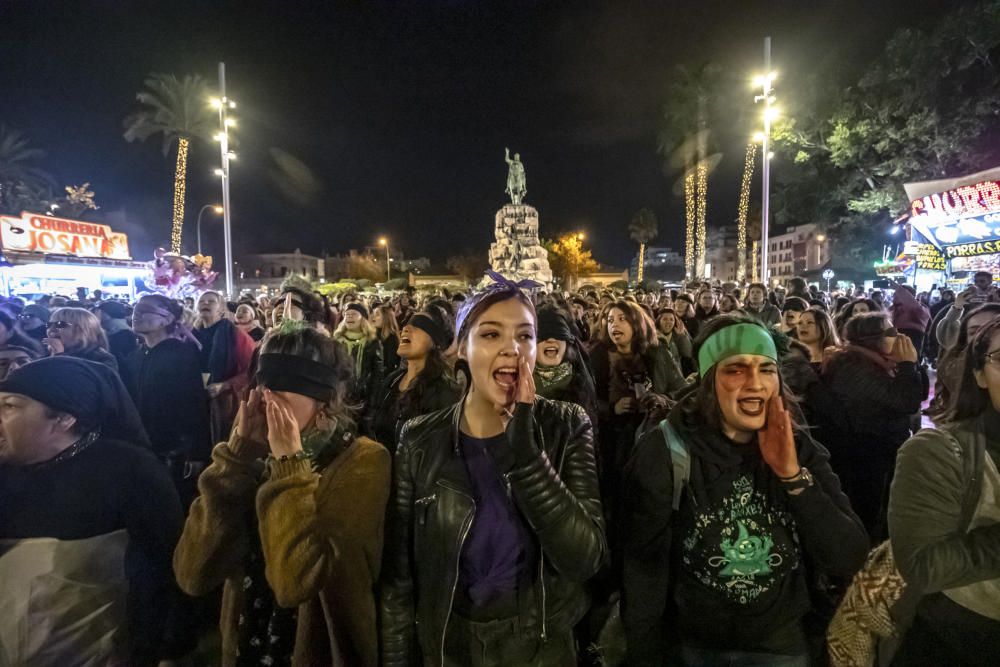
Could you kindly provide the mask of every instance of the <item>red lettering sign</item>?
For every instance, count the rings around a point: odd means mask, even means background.
[[[922,197],[911,202],[911,217],[923,216],[953,219],[980,215],[1000,211],[1000,181],[985,181],[974,185],[962,186],[951,190]]]
[[[37,214],[23,213],[20,218],[0,216],[0,239],[4,249],[12,251],[31,252],[114,259],[131,259],[128,248],[128,240],[125,234],[115,232],[107,225],[56,218]]]

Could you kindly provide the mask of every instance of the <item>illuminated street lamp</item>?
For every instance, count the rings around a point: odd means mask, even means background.
[[[202,253],[202,246],[200,230],[200,225],[203,213],[208,209],[212,209],[217,214],[222,214],[224,211],[222,206],[210,204],[206,204],[200,210],[197,219],[196,230],[197,228],[197,251],[200,256]]]
[[[835,276],[835,272],[829,268],[823,271],[822,276],[827,282],[827,292],[830,292],[830,285],[831,281]]]
[[[388,283],[391,279],[390,268],[390,258],[388,241],[385,237],[381,237],[378,242],[380,246],[384,246],[386,251],[387,281]]]
[[[226,288],[227,298],[234,297],[233,281],[234,265],[232,253],[230,198],[230,161],[235,159],[236,155],[229,148],[229,129],[236,126],[235,119],[228,117],[228,112],[235,108],[235,103],[226,96],[225,64],[219,62],[219,88],[221,97],[210,99],[210,105],[218,111],[220,131],[214,138],[220,143],[221,169],[216,169],[216,174],[221,176],[222,194],[222,208],[224,232],[224,245]]]
[[[754,81],[754,87],[758,87],[762,90],[760,95],[755,96],[755,103],[763,102],[764,106],[763,118],[764,122],[764,131],[761,139],[762,145],[762,229],[761,275],[766,282],[768,278],[769,198],[770,164],[771,154],[769,150],[771,123],[778,117],[778,110],[771,106],[775,99],[773,92],[772,84],[777,75],[771,71],[771,38],[767,36],[764,40],[764,74],[756,77]]]

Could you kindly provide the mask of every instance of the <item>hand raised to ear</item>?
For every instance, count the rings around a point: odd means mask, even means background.
[[[767,420],[764,428],[758,431],[758,443],[762,456],[767,464],[776,475],[781,478],[789,478],[795,476],[800,470],[789,412],[784,409],[782,397],[775,396],[768,401]]]

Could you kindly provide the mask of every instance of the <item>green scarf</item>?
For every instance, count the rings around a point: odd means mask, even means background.
[[[349,354],[353,357],[355,364],[355,378],[360,382],[363,363],[363,355],[365,346],[367,342],[367,337],[364,331],[355,332],[344,330],[339,337],[340,341],[344,344]]]
[[[313,470],[318,472],[328,465],[353,442],[355,435],[349,423],[342,424],[339,419],[331,429],[321,430],[312,427],[302,434],[302,445],[303,451],[311,462]]]
[[[537,364],[533,373],[536,385],[536,390],[538,394],[544,397],[549,398],[568,387],[573,377],[572,363],[567,361],[553,367],[544,367]]]

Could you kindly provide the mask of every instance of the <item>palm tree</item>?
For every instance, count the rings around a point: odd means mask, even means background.
[[[29,140],[22,132],[0,125],[0,212],[15,214],[20,213],[20,209],[24,209],[41,206],[46,194],[54,188],[55,182],[52,176],[36,165],[45,155],[44,151],[31,145]]]
[[[185,201],[187,159],[191,139],[196,138],[206,139],[210,136],[215,118],[208,104],[208,89],[204,80],[198,75],[185,75],[181,80],[172,75],[154,73],[145,80],[145,89],[137,94],[136,98],[144,108],[124,119],[124,138],[130,142],[137,140],[142,141],[155,134],[163,134],[163,156],[168,155],[171,148],[176,141],[177,147],[171,241],[171,252],[180,253]]]
[[[657,236],[658,232],[658,223],[655,215],[649,208],[642,208],[634,214],[628,227],[630,234],[630,238],[640,244],[637,274],[637,282],[641,284],[644,277],[644,270],[645,250],[646,244]]]
[[[718,163],[721,158],[720,154],[709,155],[710,126],[709,121],[712,111],[709,107],[710,101],[715,100],[720,92],[720,68],[712,64],[706,64],[697,69],[681,66],[676,67],[676,77],[670,85],[669,102],[664,111],[664,125],[660,135],[660,151],[669,157],[669,166],[682,172],[675,190],[684,192],[686,217],[685,270],[687,277],[704,277],[707,243],[707,206],[708,174]]]

